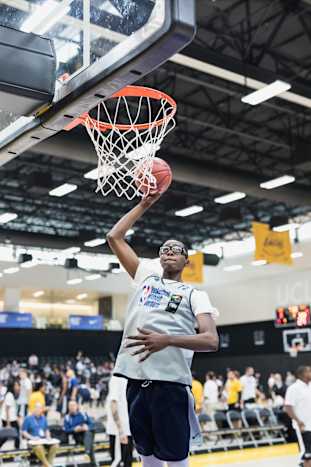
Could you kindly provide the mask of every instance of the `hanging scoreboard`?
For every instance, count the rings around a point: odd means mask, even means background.
[[[310,305],[302,304],[300,305],[294,305],[286,307],[280,307],[276,309],[275,326],[279,328],[294,327],[305,327],[310,325],[311,323],[310,309]]]

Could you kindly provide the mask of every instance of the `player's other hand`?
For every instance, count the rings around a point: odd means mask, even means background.
[[[139,204],[145,209],[147,209],[151,207],[155,202],[157,202],[160,197],[161,197],[161,193],[159,192],[150,192],[150,193],[142,198]]]
[[[166,334],[162,334],[158,333],[145,329],[138,328],[138,334],[134,336],[127,336],[127,340],[133,340],[134,342],[125,345],[126,348],[141,347],[132,354],[134,356],[141,354],[145,354],[138,360],[141,362],[145,361],[148,358],[154,353],[162,350],[169,346],[169,336]]]

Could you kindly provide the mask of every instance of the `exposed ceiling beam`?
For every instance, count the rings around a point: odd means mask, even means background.
[[[221,67],[194,57],[193,54],[194,47],[191,46],[186,49],[189,55],[183,54],[177,54],[170,59],[170,61],[194,70],[203,73],[243,86],[246,90],[248,88],[257,90],[265,86],[278,77],[265,81],[264,81],[250,77],[247,73],[243,74],[230,70],[229,62],[223,55],[223,63],[227,62],[227,68]],[[310,109],[311,107],[311,98],[289,91],[279,95],[278,98]],[[241,69],[244,66],[241,62],[237,61]],[[208,59],[208,54],[206,54],[206,58]],[[233,62],[232,58],[230,62]]]
[[[220,191],[240,191],[244,192],[248,195],[256,198],[285,203],[292,206],[304,206],[311,205],[311,194],[310,190],[289,186],[274,190],[262,190],[259,185],[263,180],[254,175],[247,173],[236,172],[229,168],[222,168],[210,163],[199,162],[189,158],[187,160],[180,156],[181,150],[174,153],[172,148],[168,148],[168,152],[173,156],[169,158],[169,162],[172,168],[174,180],[182,182],[216,189]],[[91,142],[87,140],[75,136],[71,137],[65,134],[59,134],[39,144],[31,149],[31,153],[41,154],[88,163],[94,166],[98,163],[95,152]]]

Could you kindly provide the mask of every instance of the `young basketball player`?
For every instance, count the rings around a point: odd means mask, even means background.
[[[188,263],[188,253],[184,244],[176,240],[167,240],[160,249],[160,268],[156,267],[146,268],[125,240],[126,233],[151,205],[159,199],[160,194],[152,194],[143,199],[113,227],[107,236],[110,247],[117,256],[123,266],[138,286],[137,290],[129,305],[125,323],[124,335],[114,371],[116,375],[126,377],[128,381],[127,395],[131,430],[137,449],[142,459],[144,467],[161,467],[165,460],[169,467],[187,467],[190,441],[199,435],[200,429],[195,415],[193,398],[190,390],[192,379],[190,368],[194,351],[218,351],[218,337],[214,320],[217,311],[212,307],[207,294],[181,282],[182,271]]]

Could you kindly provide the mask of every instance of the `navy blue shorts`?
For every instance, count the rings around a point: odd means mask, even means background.
[[[179,461],[184,459],[188,456],[190,443],[189,404],[188,392],[185,386],[181,384],[159,381],[147,382],[132,380],[128,380],[127,395],[131,433],[132,433],[138,453],[145,456],[153,455],[159,459],[165,461]]]

